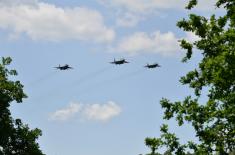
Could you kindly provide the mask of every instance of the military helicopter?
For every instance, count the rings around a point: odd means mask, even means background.
[[[67,64],[66,64],[62,66],[59,65],[58,67],[53,67],[60,70],[63,70],[74,69],[71,67]]]
[[[152,68],[161,67],[158,63],[153,63],[155,64],[148,64],[145,66],[144,67],[148,68]]]
[[[112,63],[110,64],[120,65],[126,63],[130,63],[128,62],[124,59],[116,60],[114,58],[114,61],[109,63]]]

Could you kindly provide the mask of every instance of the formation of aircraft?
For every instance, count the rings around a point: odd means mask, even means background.
[[[59,65],[58,67],[54,67],[57,69],[62,70],[74,69],[71,67],[67,64],[66,64],[62,66]]]
[[[115,58],[113,62],[109,62],[112,64],[119,65],[123,64],[128,63],[130,63],[125,60],[126,59],[115,60]],[[54,68],[61,70],[65,70],[74,69],[71,67],[67,64],[66,64],[62,66],[58,65],[60,66]],[[143,67],[145,67],[150,69],[158,67],[162,67],[157,63],[152,63],[154,64],[148,64]]]
[[[110,64],[120,65],[126,63],[130,63],[128,62],[124,59],[116,60],[114,58],[114,61],[109,63],[112,63]]]
[[[145,66],[144,67],[148,68],[152,68],[161,67],[158,63],[153,63],[155,64],[148,64]]]

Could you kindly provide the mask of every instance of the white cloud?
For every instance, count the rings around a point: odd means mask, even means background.
[[[138,24],[138,22],[144,19],[144,18],[139,15],[136,15],[132,13],[128,12],[129,13],[126,13],[119,15],[116,21],[117,26],[124,27],[132,27]]]
[[[98,1],[105,6],[108,7],[117,12],[117,18],[116,22],[118,26],[131,27],[136,26],[139,22],[144,20],[151,15],[152,16],[160,16],[158,17],[164,16],[166,16],[162,14],[166,14],[166,11],[169,11],[173,9],[178,10],[185,10],[185,8],[189,1],[181,0],[96,0]],[[198,0],[198,4],[193,10],[204,12],[208,12],[215,11],[215,1],[213,0]]]
[[[160,54],[164,56],[171,56],[179,54],[181,51],[179,40],[184,39],[185,39],[190,42],[194,42],[200,40],[200,37],[191,32],[185,32],[185,36],[177,38],[174,34],[173,32],[161,33],[160,31],[156,31],[150,34],[143,32],[137,32],[129,36],[122,38],[118,43],[116,47],[110,49],[113,50],[111,51],[122,53],[126,53],[130,55],[136,55],[140,54],[151,53]]]
[[[98,0],[101,1],[104,5],[108,6],[121,8],[128,11],[142,13],[147,13],[158,10],[165,9],[184,9],[188,2],[189,1],[179,0]],[[199,0],[199,4],[197,7],[197,9],[206,11],[206,8],[208,11],[208,7],[212,8],[215,3],[215,1],[213,0]]]
[[[186,32],[186,38],[184,38],[188,41],[193,42],[200,40],[200,37],[196,35],[194,34],[196,33],[190,32]]]
[[[178,41],[179,39],[175,37],[175,36],[172,32],[162,33],[159,31],[157,31],[151,34],[148,34],[144,32],[138,32],[132,35],[128,36],[124,38],[120,41],[115,49],[116,52],[123,52],[127,53],[131,55],[146,53],[158,53],[164,55],[171,55],[176,53],[179,52],[179,45]]]
[[[89,104],[73,103],[68,106],[68,107],[56,111],[50,115],[49,120],[54,121],[66,121],[76,116],[77,115],[79,115],[81,119],[91,121],[89,120],[96,121],[100,121],[104,122],[108,121],[114,117],[118,116],[121,112],[121,108],[119,105],[112,101],[107,102],[109,103],[103,104]]]
[[[59,41],[69,39],[87,40],[91,41],[100,42],[109,42],[113,40],[115,36],[114,30],[105,26],[102,15],[97,11],[83,7],[66,8],[58,7],[54,5],[33,0],[15,0],[17,1],[9,0],[0,0],[0,29],[8,29],[12,34],[10,35],[16,36],[22,34],[24,34],[35,40]]]
[[[63,109],[58,110],[51,114],[49,118],[49,120],[56,121],[65,121],[72,118],[77,113],[81,110],[82,106],[81,104],[71,103],[69,106]]]
[[[115,103],[111,101],[106,104],[100,105],[102,104],[94,104],[86,106],[83,112],[83,116],[85,119],[99,121],[107,121],[116,116],[120,114],[121,112],[121,108]]]
[[[24,4],[25,5],[29,5],[36,6],[38,1],[39,0],[0,0],[0,5],[11,6],[15,6]]]
[[[157,9],[161,9],[178,8],[183,8],[185,5],[185,1],[179,0],[100,0],[102,3],[108,6],[123,8],[124,9],[133,12],[138,12],[145,13],[153,11]]]
[[[102,4],[107,7],[112,8],[112,11],[116,11],[117,15],[116,22],[118,26],[127,27],[132,27],[136,26],[139,22],[145,20],[150,15],[158,15],[158,16],[162,13],[158,13],[163,9],[179,8],[184,6],[185,2],[181,0],[96,0],[98,1]]]

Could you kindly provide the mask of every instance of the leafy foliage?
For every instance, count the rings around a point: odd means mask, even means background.
[[[149,155],[155,155],[155,153],[156,155],[155,150],[159,149],[158,148],[162,143],[161,139],[153,138],[146,138],[145,141],[146,146],[150,147],[151,149],[151,154]]]
[[[0,64],[0,154],[3,155],[43,155],[36,140],[41,134],[41,130],[37,129],[30,130],[28,126],[23,124],[20,119],[13,119],[10,112],[9,107],[11,102],[16,101],[17,103],[21,103],[23,99],[27,97],[23,91],[23,85],[18,81],[13,81],[9,80],[9,76],[16,76],[17,72],[14,70],[8,70],[7,67],[11,63],[12,59],[8,57],[6,58],[2,58],[2,62]]]
[[[223,16],[217,17],[213,15],[208,19],[205,17],[194,14],[190,14],[188,19],[183,19],[177,23],[177,26],[185,31],[192,32],[201,39],[192,43],[186,40],[181,40],[181,47],[187,51],[187,55],[183,58],[183,62],[190,60],[193,53],[193,49],[197,49],[202,53],[203,57],[195,70],[191,71],[179,81],[184,85],[189,85],[190,88],[194,89],[195,96],[188,96],[182,101],[176,102],[172,102],[164,98],[160,102],[164,110],[164,119],[168,120],[176,117],[179,126],[181,126],[186,122],[192,125],[195,131],[195,136],[199,138],[199,143],[189,142],[185,145],[180,144],[176,135],[168,132],[167,124],[161,127],[162,136],[157,140],[162,142],[154,148],[166,147],[168,153],[183,155],[190,154],[187,150],[196,155],[206,154],[210,155],[214,154],[227,155],[235,150],[235,0],[217,0],[216,6],[217,8],[222,7],[226,10],[226,14]],[[208,96],[208,100],[204,103],[199,103],[199,99],[203,88],[209,89],[207,96]],[[197,0],[191,0],[186,8],[191,9],[197,5]]]

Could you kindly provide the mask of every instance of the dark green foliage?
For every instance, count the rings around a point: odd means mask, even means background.
[[[197,0],[191,0],[186,7],[186,9],[191,9],[195,6],[197,5]]]
[[[156,155],[155,150],[159,149],[158,148],[162,143],[161,139],[151,138],[146,138],[145,141],[146,146],[150,147],[151,151],[150,155]]]
[[[13,81],[9,80],[9,76],[14,76],[18,73],[14,70],[8,70],[7,67],[11,62],[11,58],[7,58],[2,58],[2,62],[0,62],[0,155],[43,155],[36,140],[41,134],[41,130],[37,129],[30,130],[28,126],[23,124],[20,119],[13,119],[10,112],[9,107],[11,102],[15,101],[20,104],[26,96],[23,91],[23,85],[18,81]]]
[[[190,14],[188,19],[183,19],[177,23],[177,26],[185,31],[192,32],[200,38],[199,40],[192,43],[186,40],[181,40],[181,47],[187,51],[186,55],[183,59],[183,62],[190,60],[194,49],[202,53],[203,57],[199,63],[197,68],[190,72],[180,79],[180,81],[183,85],[187,85],[194,90],[195,94],[194,96],[188,96],[182,101],[172,102],[167,99],[162,99],[160,102],[164,110],[164,119],[168,120],[174,118],[177,120],[179,126],[185,125],[183,123],[191,124],[195,131],[195,135],[199,140],[199,142],[189,142],[183,145],[179,143],[179,141],[175,134],[169,133],[167,125],[163,125],[161,129],[162,136],[157,141],[161,141],[154,152],[156,152],[158,148],[163,147],[167,148],[167,153],[183,155],[190,154],[187,150],[196,155],[214,155],[212,154],[227,155],[231,154],[235,149],[235,0],[217,0],[216,7],[223,7],[226,11],[225,15],[220,17],[213,15],[208,19],[204,17],[193,14]],[[203,88],[208,89],[208,100],[203,103],[199,102]],[[190,9],[197,5],[197,0],[191,0],[186,8]]]

